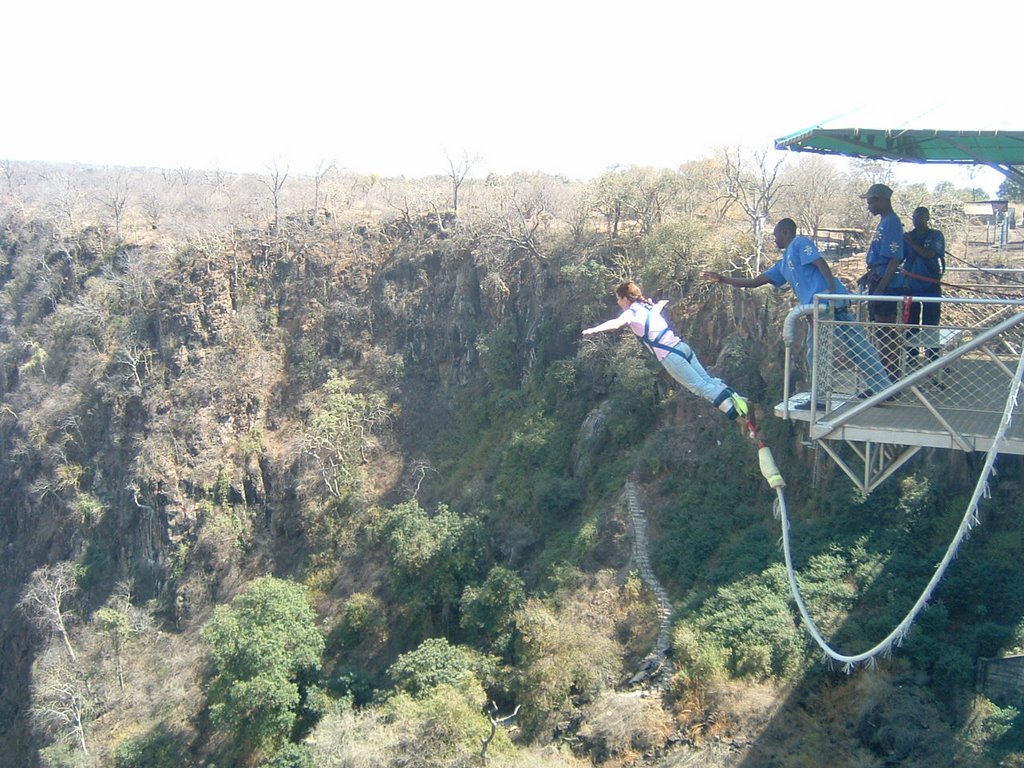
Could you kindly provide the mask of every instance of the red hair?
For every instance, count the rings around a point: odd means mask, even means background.
[[[616,289],[615,294],[620,298],[626,298],[633,302],[640,302],[648,306],[652,305],[652,301],[644,297],[639,287],[633,281],[627,281],[620,284]]]

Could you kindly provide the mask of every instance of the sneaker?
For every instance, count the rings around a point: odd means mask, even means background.
[[[790,410],[806,411],[810,411],[812,407],[812,401],[807,400],[790,407]],[[815,404],[817,410],[825,410],[825,404],[820,402]]]
[[[874,393],[872,389],[867,389],[855,395],[857,400],[864,400],[870,398]],[[896,399],[898,395],[893,395],[879,402],[877,405],[883,405],[893,403]]]
[[[734,392],[731,395],[731,399],[737,415],[745,417],[749,414],[749,405],[746,399]]]

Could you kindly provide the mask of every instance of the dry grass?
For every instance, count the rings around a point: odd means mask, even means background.
[[[125,686],[122,691],[111,678],[105,687],[106,699],[104,712],[89,724],[90,743],[108,748],[110,755],[125,740],[144,736],[161,723],[169,731],[181,734],[183,743],[188,744],[197,735],[196,726],[203,721],[202,714],[206,704],[203,675],[206,648],[195,633],[172,634],[153,629],[128,644],[122,653]],[[104,756],[97,754],[101,765]]]
[[[664,745],[672,730],[672,720],[657,698],[643,697],[633,693],[620,693],[608,691],[602,694],[584,710],[584,724],[579,733],[588,742],[595,757],[630,759],[641,753]]]

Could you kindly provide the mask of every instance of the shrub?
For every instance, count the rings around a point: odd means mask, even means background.
[[[327,714],[317,727],[310,740],[313,761],[317,768],[390,768],[395,765],[410,768],[452,768],[478,766],[480,762],[481,739],[490,733],[490,724],[482,711],[487,697],[478,683],[467,676],[456,685],[441,684],[420,698],[400,692],[377,707],[356,710],[344,705]],[[505,730],[499,728],[488,748],[489,765],[503,765],[499,761],[515,754]]]
[[[450,768],[479,765],[481,740],[490,733],[490,724],[483,712],[487,697],[479,683],[468,676],[456,684],[443,684],[436,687],[426,696],[417,698],[401,693],[389,700],[384,707],[390,721],[397,724],[403,736],[400,741],[394,765],[418,766],[422,768]],[[498,729],[488,748],[488,753],[509,753],[513,749],[504,729]]]
[[[678,674],[686,688],[704,688],[711,682],[725,678],[728,653],[720,645],[712,643],[702,643],[699,632],[687,623],[681,622],[674,627],[672,638],[673,655],[679,670]]]
[[[415,650],[401,655],[388,669],[388,676],[392,679],[399,690],[412,696],[422,696],[441,684],[455,684],[469,673],[469,664],[465,653],[457,647],[451,646],[445,638],[427,638]]]
[[[337,632],[338,638],[344,646],[350,647],[365,643],[379,645],[387,639],[387,620],[384,607],[380,600],[371,594],[359,592],[351,594],[343,605]]]
[[[179,768],[186,763],[187,749],[182,736],[174,733],[162,722],[147,734],[124,741],[114,750],[114,768]]]
[[[574,700],[589,701],[618,677],[621,667],[618,646],[602,631],[568,610],[557,611],[537,600],[530,599],[518,616],[517,656],[519,660],[517,685],[519,692],[517,699],[524,707],[523,719],[529,727],[539,727],[547,718],[558,716],[558,711],[569,707]]]
[[[783,566],[774,564],[760,574],[739,580],[721,588],[702,605],[698,613],[676,630],[676,635],[687,647],[686,654],[694,660],[694,671],[703,669],[712,674],[718,659],[724,657],[726,669],[731,676],[758,679],[791,676],[804,664],[806,645],[801,626],[795,624],[788,598],[788,584]]]

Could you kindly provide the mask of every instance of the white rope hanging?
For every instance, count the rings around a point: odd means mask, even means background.
[[[1018,394],[1024,372],[1024,349],[1021,356],[1008,396],[999,428],[986,457],[986,461],[962,521],[944,556],[924,590],[912,608],[894,630],[875,646],[859,654],[845,655],[834,650],[822,636],[810,615],[799,588],[792,563],[790,544],[790,526],[787,514],[783,487],[776,487],[777,496],[774,511],[782,526],[782,541],[786,567],[792,594],[809,633],[827,657],[843,665],[843,669],[848,673],[853,671],[859,663],[873,663],[877,656],[890,654],[893,646],[900,645],[919,614],[927,604],[962,542],[972,528],[980,522],[977,509],[981,498],[989,496],[988,479],[994,471],[994,462],[1012,422],[1012,416],[1018,402]]]

